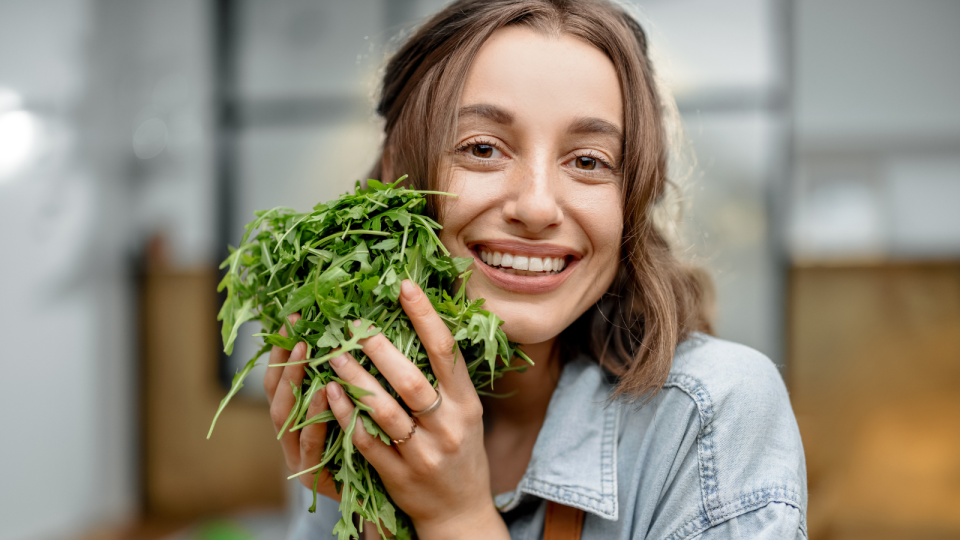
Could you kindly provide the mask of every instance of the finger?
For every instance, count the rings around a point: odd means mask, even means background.
[[[352,441],[357,450],[382,474],[386,472],[389,476],[389,470],[400,465],[400,457],[393,447],[385,444],[379,439],[369,434],[363,426],[361,419],[357,418],[353,434]],[[335,382],[330,382],[326,387],[328,403],[342,429],[347,430],[355,407],[341,386]]]
[[[373,394],[359,397],[359,401],[373,409],[370,415],[385,432],[393,439],[401,439],[408,434],[412,421],[409,415],[389,393],[382,387],[380,383],[349,354],[344,354],[330,360],[330,364],[338,375],[343,381],[371,392]],[[417,370],[423,384],[429,388],[429,384],[421,373]]]
[[[276,432],[279,434],[296,402],[292,387],[300,387],[305,373],[303,364],[295,364],[284,367],[275,395],[270,408],[270,413]],[[288,428],[280,435],[280,441],[288,466],[292,470],[298,468],[300,452],[299,431],[291,433]],[[302,342],[296,345],[290,355],[290,360],[295,362],[304,359],[306,354],[306,344]]]
[[[283,366],[273,367],[269,367],[270,364],[275,364],[286,363],[290,356],[290,352],[280,347],[274,346],[271,350],[269,357],[268,365],[264,377],[264,389],[268,399],[268,403],[272,403],[279,382],[283,371]],[[300,318],[299,314],[292,314],[288,318],[291,324],[295,323]],[[282,336],[286,337],[287,333],[285,325],[278,331]]]
[[[404,356],[383,334],[379,333],[373,337],[360,341],[363,351],[370,359],[411,410],[422,410],[428,407],[436,400],[437,392],[416,365]]]
[[[283,371],[283,367],[270,367],[270,364],[287,363],[291,352],[277,346],[273,346],[270,353],[268,361],[268,366],[265,372],[263,382],[268,401],[268,403],[272,403],[274,398],[279,381]]]
[[[309,425],[300,430],[300,470],[308,470],[318,465],[322,461],[327,431],[327,424],[323,422]],[[319,388],[314,394],[307,411],[307,419],[312,418],[328,409],[325,388]],[[300,477],[301,482],[306,486],[312,488],[314,480],[314,474],[305,474]],[[325,468],[316,473],[320,475],[317,483],[324,483],[330,476]]]
[[[455,341],[450,331],[435,310],[427,297],[419,287],[410,280],[404,280],[401,285],[401,304],[428,354],[434,373],[445,388],[453,395],[462,395],[468,389],[473,387]],[[463,369],[454,369],[457,363]]]

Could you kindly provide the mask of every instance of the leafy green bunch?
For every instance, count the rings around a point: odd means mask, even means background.
[[[341,495],[341,517],[333,532],[341,540],[360,537],[353,520],[353,514],[376,524],[384,539],[387,531],[398,540],[412,537],[410,520],[394,507],[375,469],[356,450],[351,440],[358,417],[366,431],[389,446],[391,439],[370,416],[372,409],[358,400],[369,392],[340,380],[327,362],[335,356],[349,351],[395,399],[398,395],[361,349],[360,340],[381,332],[436,386],[437,382],[425,350],[399,302],[401,280],[408,279],[418,283],[454,336],[475,387],[480,394],[491,395],[494,381],[508,371],[525,369],[526,364],[510,365],[515,355],[531,365],[530,359],[504,336],[499,317],[482,309],[483,299],[467,300],[465,290],[472,258],[452,257],[436,235],[441,226],[425,214],[427,194],[450,195],[398,187],[405,177],[390,185],[370,180],[366,189],[357,184],[355,191],[303,214],[284,208],[256,212],[256,219],[247,225],[239,247],[220,266],[228,269],[217,291],[228,290],[220,314],[225,353],[231,354],[241,323],[256,319],[262,326],[263,346],[234,378],[231,389],[221,403],[211,425],[209,437],[221,412],[240,388],[259,357],[275,346],[290,350],[299,342],[306,342],[305,376],[300,387],[291,383],[295,404],[279,433],[329,421],[322,462],[289,478],[314,473],[314,501],[309,511],[315,511],[317,475],[324,467],[330,472]],[[348,430],[342,430],[329,410],[309,418],[306,412],[315,392],[332,380],[341,384],[355,406]],[[301,317],[292,325],[287,317],[298,312]]]

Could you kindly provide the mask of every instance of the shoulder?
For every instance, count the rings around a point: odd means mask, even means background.
[[[672,525],[661,533],[704,531],[775,503],[796,509],[802,521],[806,505],[806,474],[802,443],[784,382],[772,361],[755,349],[697,333],[677,348],[672,369],[660,394],[638,409],[625,409],[625,425],[640,421],[648,426],[643,437],[649,442],[672,447],[676,456],[675,474],[662,480],[673,487],[665,492],[686,495],[682,500],[663,499],[657,502],[663,516],[672,515]],[[650,423],[645,416],[661,420]]]
[[[736,423],[741,422],[752,428],[762,425],[764,420],[773,417],[793,417],[788,395],[782,377],[771,360],[761,353],[749,347],[702,334],[695,334],[678,346],[664,389],[677,388],[695,402],[704,424],[709,424],[719,419]]]

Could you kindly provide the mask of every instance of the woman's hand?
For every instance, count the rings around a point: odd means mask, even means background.
[[[264,377],[264,386],[270,407],[270,413],[275,429],[278,433],[286,421],[296,401],[291,388],[291,382],[299,389],[305,374],[305,363],[292,365],[268,367]],[[325,442],[327,427],[326,423],[316,423],[293,432],[288,430],[279,437],[287,466],[291,472],[296,473],[318,465],[320,461]],[[318,493],[339,501],[340,497],[330,474],[326,469],[322,469],[316,478],[314,474],[304,474],[299,477],[302,484],[311,489],[316,479]],[[269,365],[305,360],[306,344],[301,341],[290,351],[274,346],[270,352]],[[307,419],[328,409],[325,389],[321,388],[314,395],[308,408]],[[289,317],[292,325],[300,317],[297,313]],[[280,335],[287,336],[286,327],[280,329]]]
[[[394,502],[411,518],[420,538],[510,538],[507,529],[493,504],[488,463],[484,446],[481,403],[450,332],[419,287],[406,279],[401,286],[401,303],[428,354],[433,370],[440,384],[435,391],[417,366],[410,362],[382,333],[360,342],[364,351],[411,410],[419,411],[431,407],[440,392],[443,401],[436,410],[417,419],[416,432],[402,444],[386,445],[365,430],[359,420],[353,436],[354,445],[377,470]],[[370,415],[393,440],[407,438],[414,420],[350,354],[344,354],[329,361],[340,379],[374,393],[359,400],[375,410]],[[283,433],[280,439],[288,469],[297,473],[321,463],[327,429],[326,423],[308,425],[299,431]],[[299,387],[305,375],[304,364],[268,367],[264,383],[275,428],[279,433],[295,402],[290,383]],[[330,408],[344,430],[355,407],[338,383],[332,382],[315,393],[307,414],[309,418]],[[305,358],[306,345],[300,342],[291,352],[274,346],[269,364],[296,362]],[[338,501],[340,497],[329,471],[322,469],[317,478],[317,492]],[[312,489],[315,475],[307,474],[299,476],[302,485]],[[292,324],[299,316],[291,315]]]
[[[356,447],[377,470],[394,502],[411,518],[420,538],[509,538],[508,532],[493,503],[490,487],[489,470],[483,439],[482,406],[451,334],[423,292],[406,279],[401,286],[401,303],[428,354],[439,387],[435,390],[416,366],[411,362],[381,333],[362,342],[363,350],[412,411],[423,411],[435,403],[439,393],[443,400],[437,409],[417,419],[416,431],[404,443],[388,445],[366,432],[359,420],[352,439]],[[373,409],[372,417],[392,439],[401,440],[408,436],[414,421],[393,397],[348,353],[329,361],[341,380],[374,393],[359,400]],[[326,385],[326,400],[342,428],[346,429],[355,405],[335,381]],[[319,462],[322,445],[310,446],[317,453],[298,456],[304,466]]]

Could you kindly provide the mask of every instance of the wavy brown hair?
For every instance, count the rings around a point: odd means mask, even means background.
[[[393,179],[396,173],[409,175],[412,188],[440,190],[442,157],[453,147],[457,124],[457,108],[470,65],[487,38],[499,28],[520,24],[548,35],[570,35],[594,45],[609,57],[618,73],[624,102],[624,130],[622,202],[625,217],[620,268],[608,292],[561,335],[561,342],[568,353],[586,352],[619,379],[615,394],[635,398],[654,395],[666,381],[676,346],[693,331],[712,332],[706,306],[710,285],[703,272],[686,266],[675,257],[665,236],[655,223],[654,212],[670,185],[667,175],[668,150],[663,109],[648,54],[646,36],[636,20],[619,7],[605,0],[463,0],[454,2],[425,22],[397,51],[386,66],[377,112],[385,121],[385,146],[371,177]],[[433,211],[439,208],[435,199],[431,201]]]

